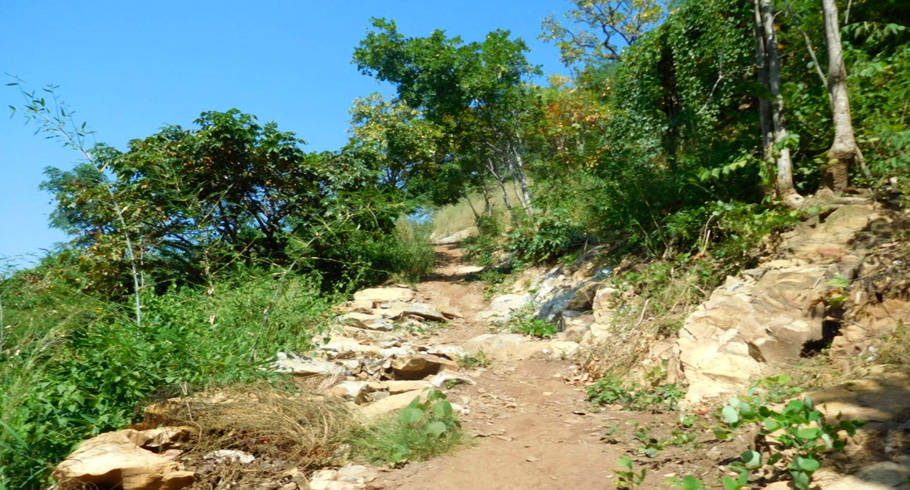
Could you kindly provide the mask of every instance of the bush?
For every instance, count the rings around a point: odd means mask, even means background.
[[[513,253],[518,259],[531,262],[539,262],[554,259],[582,245],[585,241],[586,235],[582,227],[570,217],[568,212],[564,209],[556,209],[549,212],[542,212],[525,218],[508,234],[507,251]]]

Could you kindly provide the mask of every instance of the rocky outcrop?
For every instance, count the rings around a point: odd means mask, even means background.
[[[856,277],[865,252],[850,244],[877,215],[871,204],[854,204],[838,208],[829,214],[801,224],[785,236],[778,250],[779,256],[729,279],[686,319],[678,342],[679,356],[689,387],[686,401],[693,403],[704,399],[743,391],[754,379],[772,374],[774,364],[799,358],[802,354],[826,345],[839,332],[840,320],[832,294]]]
[[[168,427],[159,429],[140,431],[129,429],[101,434],[83,442],[62,462],[58,465],[53,474],[55,480],[63,487],[89,486],[105,488],[122,488],[126,490],[172,490],[187,487],[193,483],[195,475],[192,471],[186,471],[174,459],[182,453],[179,448],[192,431],[186,427]]]

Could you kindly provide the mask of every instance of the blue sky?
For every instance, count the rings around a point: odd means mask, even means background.
[[[530,61],[543,66],[545,74],[564,73],[555,47],[537,40],[542,19],[549,13],[565,11],[569,4],[565,0],[407,1],[161,1],[152,2],[96,1],[0,0],[0,72],[17,75],[36,88],[52,83],[60,86],[58,93],[96,133],[97,140],[123,149],[129,139],[148,136],[167,123],[189,126],[201,111],[235,108],[257,115],[261,121],[277,121],[282,129],[294,131],[309,143],[307,150],[335,150],[345,143],[352,99],[376,91],[390,92],[388,88],[359,73],[350,61],[354,47],[365,34],[371,16],[395,19],[402,33],[420,37],[439,27],[468,41],[479,40],[489,31],[501,27],[524,39],[531,47]],[[46,222],[52,208],[49,194],[38,189],[46,166],[69,168],[78,161],[78,154],[33,134],[35,127],[25,127],[23,117],[2,115],[0,125],[0,258],[22,263],[66,237]],[[0,85],[0,107],[22,104],[14,89]]]

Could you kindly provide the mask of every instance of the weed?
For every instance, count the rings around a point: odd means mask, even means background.
[[[485,352],[482,350],[473,355],[467,354],[459,358],[458,362],[459,366],[466,369],[485,368],[491,364],[491,361]]]
[[[808,489],[814,472],[820,467],[820,455],[827,452],[842,451],[846,443],[839,433],[844,430],[851,437],[864,422],[838,419],[836,424],[826,423],[823,414],[815,409],[811,399],[790,400],[780,412],[765,406],[762,400],[753,396],[753,389],[748,396],[735,398],[721,409],[717,415],[724,426],[715,428],[715,434],[721,441],[730,437],[730,431],[748,424],[760,425],[758,439],[767,454],[766,465],[786,464],[795,488],[802,490]],[[755,451],[749,451],[743,455],[740,473],[762,467],[764,454]]]
[[[612,376],[605,376],[587,388],[587,399],[597,405],[621,404],[627,410],[676,410],[678,402],[684,397],[685,391],[678,385],[672,384],[644,387],[636,383],[625,384],[619,378]]]
[[[618,458],[617,463],[621,468],[613,471],[618,476],[617,485],[617,489],[633,489],[642,485],[647,474],[647,469],[643,468],[639,471],[635,471],[632,459],[628,455],[623,455]]]
[[[350,441],[355,455],[375,463],[395,464],[408,460],[424,460],[452,449],[462,441],[462,431],[451,404],[442,391],[432,390],[427,394],[425,402],[416,398],[405,408],[397,414],[368,427],[356,431]]]

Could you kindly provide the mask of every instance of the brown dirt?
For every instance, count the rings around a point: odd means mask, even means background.
[[[424,462],[411,462],[402,468],[383,471],[373,485],[380,488],[439,489],[616,488],[617,457],[635,451],[642,445],[631,438],[635,425],[655,428],[653,433],[663,438],[678,418],[677,413],[663,414],[597,409],[585,400],[585,389],[571,383],[577,368],[567,361],[541,360],[525,361],[495,363],[473,376],[476,386],[462,385],[450,391],[449,399],[471,410],[461,418],[465,432],[473,439],[469,445],[445,456]],[[476,317],[486,305],[483,296],[483,285],[460,265],[463,252],[455,245],[437,246],[439,268],[431,278],[417,285],[419,292],[435,303],[457,308],[465,317],[433,333],[442,341],[459,343],[489,331],[490,326]],[[636,469],[650,468],[642,488],[664,488],[669,474],[716,472],[715,453],[708,457],[693,448],[711,441],[710,430],[698,429],[700,440],[689,447],[672,447],[663,450],[657,458],[636,457]],[[724,445],[722,455],[734,457],[746,446],[744,440]]]

